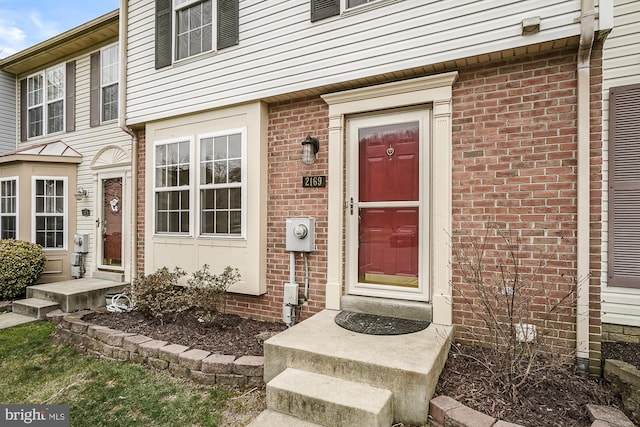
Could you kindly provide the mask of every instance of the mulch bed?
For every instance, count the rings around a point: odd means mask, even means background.
[[[516,401],[509,399],[492,380],[484,367],[471,357],[465,357],[453,346],[437,386],[436,395],[447,395],[474,409],[497,418],[526,426],[581,427],[591,425],[585,407],[587,403],[622,407],[619,397],[604,380],[585,379],[574,374],[572,367],[559,365],[534,374],[527,385],[519,390]],[[137,312],[123,313],[94,313],[84,317],[87,321],[120,330],[216,353],[239,356],[246,355],[263,355],[263,340],[287,328],[284,324],[251,320],[228,314],[219,315],[215,324],[201,323],[191,311],[178,314],[172,321],[163,323],[149,320]],[[640,344],[616,343],[602,343],[603,358],[623,360],[640,368]],[[483,350],[478,348],[465,348],[463,353],[478,356]]]
[[[158,321],[151,320],[136,311],[125,313],[94,313],[87,315],[82,319],[92,323],[123,331],[147,336],[152,338],[166,341],[172,344],[179,344],[216,353],[240,357],[244,355],[257,356],[263,355],[263,341],[276,333],[286,329],[285,324],[246,319],[232,314],[218,314],[214,323],[201,323],[192,311],[181,312],[162,324]]]
[[[477,359],[483,359],[483,349],[475,347],[460,348],[453,346],[436,388],[436,395],[447,395],[476,410],[502,420],[527,426],[555,426],[560,427],[571,426],[586,427],[592,425],[586,410],[586,404],[607,405],[622,409],[620,397],[607,382],[601,379],[588,379],[577,376],[574,372],[572,366],[552,365],[539,372],[533,373],[527,384],[520,389],[514,401],[500,389],[488,371]],[[603,358],[623,360],[637,365],[640,359],[640,344],[614,343],[603,343]]]

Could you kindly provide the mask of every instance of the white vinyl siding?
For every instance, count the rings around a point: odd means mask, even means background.
[[[609,141],[609,92],[611,88],[636,84],[640,84],[640,51],[638,43],[640,39],[640,2],[633,0],[614,0],[614,28],[605,41],[603,56],[603,153],[604,157],[603,168],[603,218],[605,222],[603,229],[603,252],[602,257],[603,271],[601,278],[603,284],[602,295],[602,323],[608,323],[635,326],[640,326],[640,289],[613,287],[608,283],[608,238],[609,193],[608,195],[609,181],[608,145]]]
[[[244,1],[240,3],[240,44],[200,58],[156,70],[149,50],[154,44],[154,2],[149,0],[133,0],[129,3],[127,123],[134,124],[324,86],[386,73],[398,73],[402,70],[433,65],[532,44],[534,39],[521,36],[521,21],[526,17],[541,16],[542,31],[535,35],[535,43],[545,43],[560,38],[579,36],[579,24],[573,21],[580,16],[580,0],[552,0],[545,2],[531,0],[469,1],[446,0],[440,1],[408,0],[383,2],[381,7],[372,8],[364,13],[350,14],[345,11],[341,16],[310,23],[310,0],[291,0],[286,2]]]
[[[15,77],[7,73],[0,71],[0,153],[16,150],[16,131],[17,127],[16,116],[16,81]]]

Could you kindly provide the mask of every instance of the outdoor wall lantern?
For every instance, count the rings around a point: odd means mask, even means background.
[[[88,191],[81,186],[80,186],[74,194],[76,200],[79,201],[83,199],[88,197]]]
[[[317,153],[319,150],[319,139],[315,138],[308,135],[302,143],[302,163],[306,165],[314,164],[317,158]]]

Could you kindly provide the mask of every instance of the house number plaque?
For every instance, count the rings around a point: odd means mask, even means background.
[[[325,187],[326,185],[326,176],[304,176],[302,180],[302,186],[305,188],[316,188]]]

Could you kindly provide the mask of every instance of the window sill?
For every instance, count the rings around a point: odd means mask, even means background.
[[[405,0],[378,0],[373,2],[368,3],[344,10],[341,15],[343,17],[347,17],[354,16],[359,14],[364,13],[393,4],[398,3]]]

